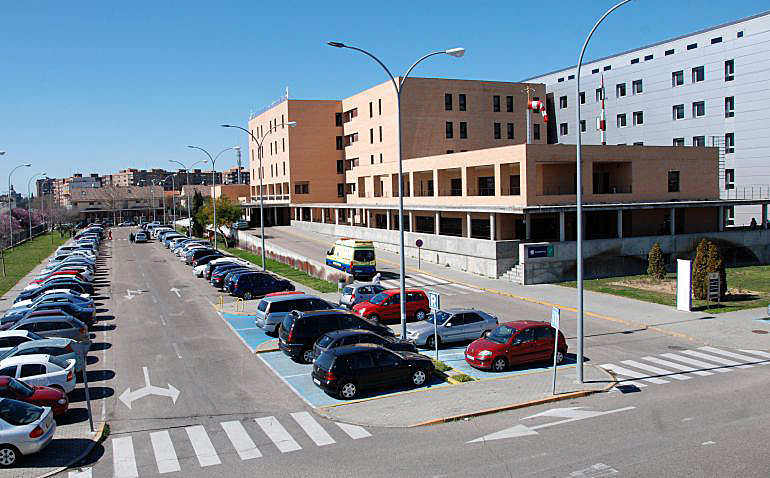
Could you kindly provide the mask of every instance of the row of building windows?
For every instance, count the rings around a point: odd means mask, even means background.
[[[452,111],[454,106],[453,93],[445,93],[445,111]],[[467,99],[466,94],[458,94],[458,111],[467,111]],[[493,112],[501,112],[501,95],[493,95],[492,100],[492,106]],[[513,112],[513,96],[506,96],[506,112]]]
[[[726,154],[730,154],[735,152],[735,134],[732,132],[724,134],[725,152]],[[692,136],[692,147],[706,147],[706,137],[702,135],[698,136]],[[672,145],[678,147],[685,146],[685,138],[681,137],[673,138]]]

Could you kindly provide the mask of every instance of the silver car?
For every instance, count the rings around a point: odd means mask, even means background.
[[[262,298],[257,307],[255,324],[259,327],[262,328],[268,333],[277,334],[280,325],[283,320],[293,310],[304,311],[327,310],[338,308],[336,305],[315,296],[300,293],[296,294],[291,294],[271,296]]]
[[[49,407],[40,407],[12,399],[2,398],[0,402],[0,450],[0,467],[9,467],[15,464],[21,455],[26,455],[37,453],[50,443],[56,429],[52,411]]]
[[[487,313],[473,309],[452,308],[429,314],[426,320],[407,325],[407,339],[419,346],[430,348],[435,348],[435,328],[438,333],[438,344],[474,340],[486,335],[498,325],[498,318]],[[434,320],[438,322],[434,328]]]
[[[28,317],[20,320],[12,325],[8,330],[27,330],[45,338],[70,338],[80,343],[87,344],[91,342],[87,326],[82,322],[68,314],[62,312],[54,315]]]
[[[339,304],[347,308],[350,309],[356,304],[367,301],[370,298],[386,289],[384,286],[372,283],[356,283],[345,286],[343,289]]]

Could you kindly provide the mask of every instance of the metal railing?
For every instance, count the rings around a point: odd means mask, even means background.
[[[757,185],[735,186],[725,191],[725,199],[744,199],[748,200],[759,199],[770,199],[770,185],[764,184],[759,184]]]

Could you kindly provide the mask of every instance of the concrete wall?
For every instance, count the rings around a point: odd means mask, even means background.
[[[720,233],[715,233],[657,236],[617,239],[584,240],[584,273],[586,279],[646,273],[647,255],[654,242],[659,242],[664,254],[670,255],[669,265],[672,269],[676,259],[693,259],[698,242],[704,238],[713,241],[720,247],[727,266],[757,265],[770,263],[770,230],[730,230]],[[553,257],[545,257],[528,259],[526,249],[534,244],[519,244],[520,264],[519,268],[523,270],[523,284],[549,283],[576,279],[576,242],[554,242],[535,245],[551,245],[554,249]]]
[[[418,253],[415,243],[417,239],[423,239],[424,245],[420,252],[421,260],[447,266],[454,269],[465,271],[488,277],[498,278],[518,262],[519,241],[495,241],[405,232],[406,257],[417,258]],[[292,221],[291,225],[297,228],[340,237],[347,237],[371,240],[375,242],[375,246],[395,253],[399,253],[399,231],[390,230],[298,221]]]

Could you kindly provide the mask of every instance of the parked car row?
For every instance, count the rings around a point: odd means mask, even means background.
[[[75,389],[78,374],[85,373],[85,355],[91,343],[88,327],[94,324],[97,315],[93,299],[96,262],[105,230],[101,224],[91,224],[76,234],[73,241],[58,248],[46,265],[16,298],[0,319],[0,466],[6,467],[15,464],[21,456],[38,452],[50,442],[57,428],[54,419],[67,413],[69,406],[68,394]]]

